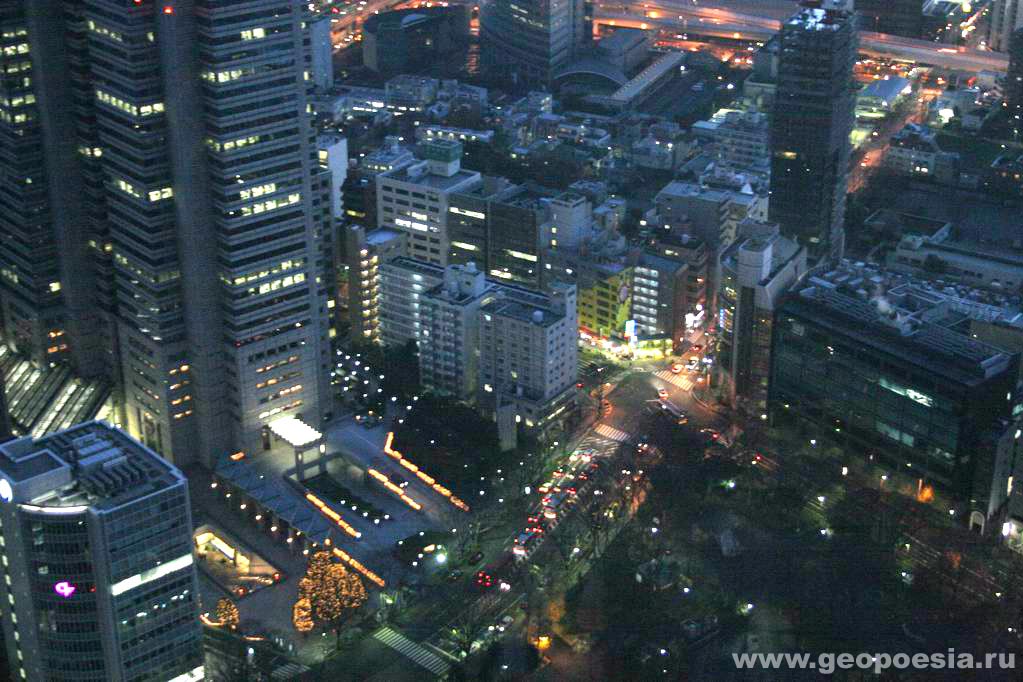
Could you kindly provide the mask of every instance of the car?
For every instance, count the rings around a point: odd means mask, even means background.
[[[693,344],[691,348],[694,352],[698,352],[702,350],[704,345],[700,344]]]
[[[684,369],[684,365],[681,363],[674,363],[671,367],[671,372],[674,374],[681,374]]]
[[[464,574],[462,570],[456,569],[448,573],[446,577],[449,582],[456,582],[463,577]]]
[[[700,433],[705,435],[714,440],[718,440],[720,437],[720,433],[714,429],[708,428],[704,428],[700,430]]]
[[[658,390],[658,394],[659,398],[663,399],[667,399],[669,396],[667,389],[661,388],[659,389]]]
[[[409,486],[409,481],[397,475],[392,474],[388,476],[391,483],[402,489],[403,489]]]
[[[576,388],[578,389],[582,389],[584,386],[584,382],[577,382],[576,384]]]

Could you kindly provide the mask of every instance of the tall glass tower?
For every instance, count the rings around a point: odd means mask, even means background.
[[[807,247],[810,258],[815,261],[840,259],[844,249],[844,220],[851,131],[853,124],[855,97],[853,71],[857,50],[855,19],[846,0],[807,1],[800,11],[784,23],[782,28],[777,94],[772,112],[770,133],[772,154],[769,211],[770,220],[779,224],[784,235],[794,238]]]
[[[111,354],[107,369],[121,387],[126,428],[149,446],[180,464],[196,459],[208,462],[222,453],[260,448],[265,424],[281,415],[294,415],[318,426],[328,350],[326,299],[330,275],[329,174],[319,168],[306,98],[311,88],[306,6],[297,0],[14,0],[0,4],[11,9],[12,22],[23,16],[30,82],[39,118],[40,155],[30,156],[47,194],[32,193],[37,181],[16,188],[36,201],[52,224],[34,227],[37,247],[58,263],[32,280],[36,293],[62,294],[55,307],[87,332],[96,328],[88,316],[109,309],[111,339],[90,346]],[[19,262],[1,250],[0,269]],[[77,333],[68,333],[71,351],[81,343]]]
[[[480,30],[481,40],[481,58],[484,68],[495,74],[505,75],[522,83],[548,84],[557,70],[569,63],[586,40],[586,8],[584,0],[485,0],[481,4]]]

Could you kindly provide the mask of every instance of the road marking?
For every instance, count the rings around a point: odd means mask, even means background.
[[[400,653],[414,662],[438,676],[446,674],[450,669],[449,663],[427,649],[411,640],[400,633],[388,627],[384,627],[374,632],[373,637]]]
[[[606,424],[598,424],[593,431],[604,437],[620,443],[630,441],[631,436],[626,432]]]
[[[668,382],[686,391],[690,390],[693,386],[693,382],[687,375],[675,374],[668,370],[663,370],[654,374],[658,378]]]

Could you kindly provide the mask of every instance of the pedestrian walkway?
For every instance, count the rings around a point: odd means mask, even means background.
[[[632,437],[626,432],[606,424],[598,424],[594,430],[597,434],[614,441],[621,443],[628,442]]]
[[[450,664],[432,652],[389,627],[383,627],[373,633],[373,638],[385,644],[437,676],[442,676],[450,670]]]
[[[660,379],[670,383],[686,391],[691,390],[694,384],[693,380],[688,375],[680,374],[675,374],[668,370],[663,370],[655,373],[655,376]]]

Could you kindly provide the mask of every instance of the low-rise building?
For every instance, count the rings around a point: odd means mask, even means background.
[[[995,435],[1011,416],[1020,356],[994,347],[957,330],[963,317],[943,294],[913,281],[888,289],[883,275],[862,264],[848,264],[823,276],[810,278],[798,294],[788,298],[777,311],[774,325],[769,404],[773,419],[800,419],[811,434],[836,439],[873,456],[875,462],[888,464],[951,493],[961,504],[986,515],[990,503],[995,470]]]
[[[884,157],[884,166],[900,174],[920,178],[928,178],[942,184],[953,185],[958,184],[959,168],[959,155],[955,153],[945,152],[938,145],[934,131],[927,127],[911,123],[891,137],[890,145]]]
[[[895,250],[888,255],[888,264],[892,269],[904,272],[937,276],[949,282],[987,289],[997,292],[1017,294],[1023,284],[1023,255],[1008,249],[992,250],[969,244],[953,241],[950,224],[929,235],[907,235],[902,237]]]

